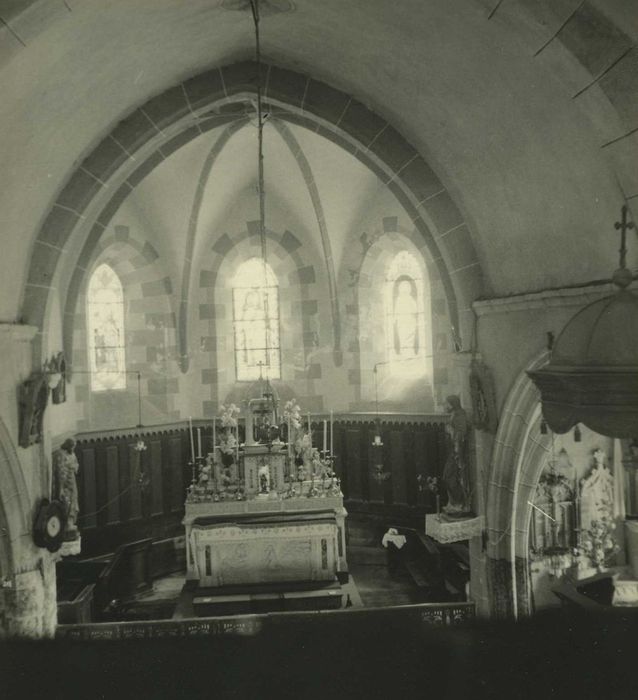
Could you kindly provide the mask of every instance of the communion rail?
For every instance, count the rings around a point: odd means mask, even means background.
[[[300,626],[306,636],[346,624],[349,630],[367,628],[375,635],[385,625],[390,624],[406,632],[434,626],[458,626],[472,623],[475,618],[475,604],[471,602],[429,603],[378,608],[330,610],[299,612],[271,613],[213,618],[192,618],[177,620],[159,620],[58,625],[55,638],[80,641],[169,638],[182,637],[252,636],[261,635],[267,637],[269,632],[283,626],[294,628]]]
[[[80,509],[79,526],[82,536],[82,555],[86,557],[114,551],[119,545],[142,538],[165,539],[183,534],[182,522],[186,490],[193,476],[188,467],[191,451],[188,422],[118,430],[86,432],[78,435],[76,451],[80,466],[78,481]],[[434,509],[433,495],[422,487],[427,476],[440,477],[445,460],[445,415],[367,414],[344,414],[333,415],[335,464],[349,512],[363,511],[392,516],[407,512],[419,516]],[[212,444],[212,420],[193,420],[193,429],[201,431],[202,453],[210,451]],[[323,421],[329,421],[329,414],[312,415],[313,445],[323,447]],[[373,448],[377,419],[383,446]],[[139,440],[144,442],[145,450],[135,449]]]

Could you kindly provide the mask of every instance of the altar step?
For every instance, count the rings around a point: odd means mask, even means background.
[[[293,611],[302,611],[336,609],[344,607],[344,593],[339,582],[335,581],[322,584],[315,582],[295,582],[221,587],[217,588],[196,588],[192,593],[192,606],[195,613],[199,617]]]

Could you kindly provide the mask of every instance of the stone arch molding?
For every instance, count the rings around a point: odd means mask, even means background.
[[[13,441],[4,422],[0,416],[0,570],[0,581],[5,577],[14,573],[20,566],[20,559],[15,550],[15,543],[24,536],[30,537],[31,527],[30,522],[31,506],[28,494],[27,486]]]
[[[23,321],[43,329],[51,289],[60,281],[58,272],[62,254],[72,234],[80,231],[79,238],[83,243],[66,291],[67,311],[77,296],[94,250],[121,204],[142,180],[148,174],[172,153],[193,139],[211,129],[246,117],[253,110],[250,101],[256,93],[257,67],[254,61],[245,61],[213,69],[174,86],[150,100],[123,119],[83,160],[60,191],[36,238],[23,297],[22,312]],[[398,199],[422,236],[444,284],[452,324],[468,337],[472,321],[471,302],[481,294],[483,286],[480,264],[467,226],[451,195],[425,160],[389,123],[352,97],[310,77],[272,65],[267,65],[264,94],[267,108],[281,120],[309,128],[345,149],[373,171]],[[35,352],[42,353],[42,338],[40,334]]]
[[[542,471],[543,461],[540,456],[549,450],[550,437],[531,434],[540,416],[540,394],[525,371],[537,369],[546,364],[550,354],[545,350],[534,358],[519,375],[510,389],[501,414],[493,450],[486,500],[487,558],[491,567],[491,599],[497,616],[519,616],[528,614],[530,610],[529,583],[527,573],[529,516],[531,511],[530,500]]]

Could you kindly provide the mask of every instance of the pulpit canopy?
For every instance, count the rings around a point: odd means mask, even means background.
[[[628,270],[621,268],[614,273],[613,281],[620,288],[615,294],[590,304],[577,313],[566,325],[555,342],[550,362],[542,369],[527,372],[541,392],[542,411],[545,421],[555,433],[564,433],[580,422],[598,433],[619,438],[631,438],[638,435],[638,298],[626,288],[633,279]]]

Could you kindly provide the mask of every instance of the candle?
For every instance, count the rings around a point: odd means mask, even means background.
[[[192,417],[189,416],[189,433],[190,437],[191,453],[191,460],[194,464],[195,460],[194,440],[193,438]]]
[[[327,451],[327,422],[324,418],[323,423],[323,449],[324,457]]]
[[[288,417],[288,430],[287,434],[288,450],[288,455],[290,460],[292,460],[292,440],[291,419],[289,415]]]
[[[333,412],[331,409],[330,414],[330,456],[332,457],[334,455],[334,451],[333,433],[334,429],[333,418]]]
[[[198,459],[202,457],[201,446],[201,429],[199,426],[197,429],[198,455]]]

